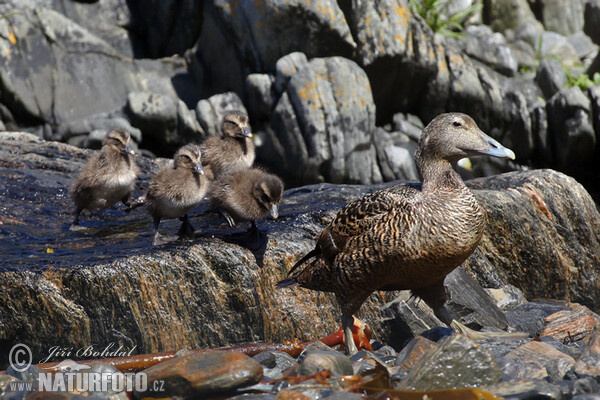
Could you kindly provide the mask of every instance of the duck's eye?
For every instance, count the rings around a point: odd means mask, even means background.
[[[453,124],[455,127],[460,127],[461,125],[461,123],[457,121],[454,121]]]

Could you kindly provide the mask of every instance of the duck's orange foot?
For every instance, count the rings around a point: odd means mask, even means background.
[[[364,322],[355,317],[354,318],[354,323],[352,328],[353,338],[355,344],[358,350],[365,350],[372,351],[370,340],[372,336],[372,331],[370,327]],[[339,327],[341,328],[333,335],[338,335],[341,339],[341,343],[345,349],[345,344],[343,331],[343,327]]]

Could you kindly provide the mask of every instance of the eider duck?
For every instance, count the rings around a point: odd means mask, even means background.
[[[251,222],[253,231],[256,229],[255,221],[270,214],[274,218],[278,218],[278,208],[283,192],[283,184],[280,178],[275,175],[266,172],[258,168],[252,168],[239,171],[223,176],[211,183],[208,198],[209,205],[212,209],[219,210],[231,228],[238,222]]]
[[[139,170],[131,155],[135,154],[130,145],[130,133],[123,129],[116,129],[109,132],[105,143],[100,151],[93,154],[76,179],[72,187],[72,197],[75,204],[75,217],[70,229],[75,231],[85,229],[79,225],[79,216],[84,209],[97,210],[109,207],[120,201],[129,206],[131,196]]]
[[[411,290],[413,296],[423,299],[433,310],[438,318],[456,330],[458,326],[445,308],[446,295],[444,288],[444,278],[472,254],[482,237],[486,216],[485,212],[461,178],[453,169],[452,164],[465,157],[484,155],[514,159],[514,153],[481,131],[470,116],[459,113],[445,113],[434,118],[423,131],[415,156],[422,183],[420,187],[401,184],[369,194],[345,206],[319,236],[315,248],[297,262],[289,272],[289,277],[278,282],[278,289],[295,285],[310,289],[334,293],[342,313],[342,323],[347,350],[351,355],[357,351],[352,338],[353,316],[371,293],[377,290]],[[303,269],[299,267],[314,257]]]
[[[194,144],[189,144],[180,148],[175,154],[173,164],[162,168],[152,179],[146,197],[145,203],[154,223],[154,234],[153,245],[161,244],[171,241],[161,237],[158,230],[161,219],[168,219],[179,218],[183,221],[178,233],[180,236],[193,234],[193,228],[189,222],[187,214],[204,200],[208,185],[201,163],[201,150],[199,146]]]
[[[244,112],[238,111],[231,111],[224,116],[221,127],[222,133],[222,137],[211,137],[201,144],[202,154],[202,164],[206,172],[207,178],[211,180],[217,179],[221,176],[243,169],[251,167],[255,158],[255,150],[249,125],[248,117]]]

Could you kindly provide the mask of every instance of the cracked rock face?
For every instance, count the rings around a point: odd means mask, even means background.
[[[3,201],[0,217],[0,321],[0,349],[5,355],[15,342],[29,344],[38,360],[47,356],[49,346],[79,347],[93,343],[103,347],[113,342],[141,353],[225,345],[253,341],[282,341],[296,337],[303,340],[316,339],[337,330],[339,312],[332,295],[296,288],[276,291],[274,287],[299,257],[313,248],[317,235],[344,204],[384,185],[365,186],[320,184],[285,191],[278,220],[263,220],[258,224],[263,233],[260,248],[251,252],[217,215],[206,213],[202,206],[190,215],[198,236],[161,247],[151,247],[151,221],[142,208],[125,215],[119,206],[82,216],[82,224],[90,229],[84,233],[67,231],[72,219],[72,205],[67,190],[90,152],[59,143],[42,141],[29,133],[1,133],[0,138],[0,195]],[[483,242],[465,264],[467,271],[486,287],[501,287],[509,282],[523,290],[527,297],[550,297],[582,303],[597,312],[600,308],[597,267],[600,263],[600,217],[588,193],[571,178],[550,169],[506,174],[468,182],[489,215]],[[369,323],[384,343],[393,332],[380,322],[383,305],[395,298],[397,293],[375,292],[364,305],[357,316]],[[151,174],[165,161],[136,157],[142,171],[135,195],[146,189]],[[160,227],[166,232],[176,233],[180,221],[170,220]],[[245,225],[234,232],[245,233]]]

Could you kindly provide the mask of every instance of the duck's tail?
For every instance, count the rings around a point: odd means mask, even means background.
[[[295,270],[304,263],[311,258],[317,256],[321,254],[321,250],[317,247],[309,252],[298,261],[294,265],[288,272],[288,277],[276,283],[276,288],[280,289],[293,286],[298,283],[295,276],[289,276]]]

